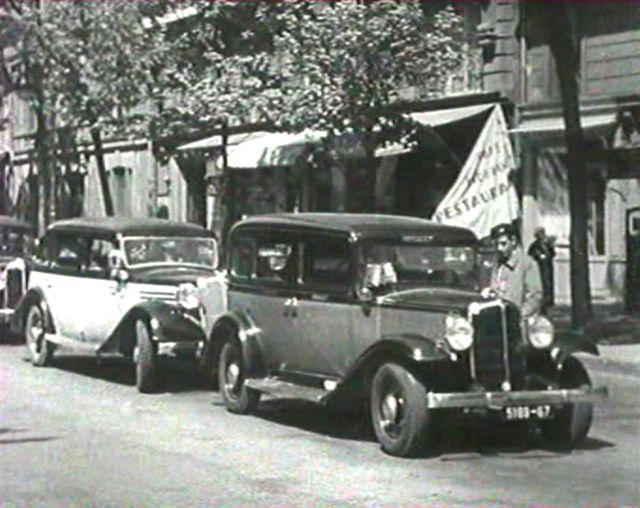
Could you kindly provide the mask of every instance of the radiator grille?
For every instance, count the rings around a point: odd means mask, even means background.
[[[23,281],[24,274],[22,270],[18,269],[10,269],[6,271],[6,304],[7,308],[15,308],[16,305],[24,292]]]
[[[474,334],[473,359],[475,370],[475,379],[488,390],[500,390],[503,382],[508,380],[513,389],[521,388],[524,383],[525,368],[520,325],[520,313],[516,307],[507,303],[482,309],[473,319]]]

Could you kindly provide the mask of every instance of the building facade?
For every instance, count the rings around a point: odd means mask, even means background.
[[[594,298],[621,302],[625,297],[625,285],[628,235],[632,233],[626,219],[628,211],[640,205],[640,11],[639,2],[613,1],[609,2],[567,2],[573,39],[579,52],[579,94],[581,122],[585,133],[587,149],[588,233],[591,285]],[[567,174],[567,156],[560,90],[553,57],[544,36],[545,24],[541,19],[528,19],[522,3],[515,0],[492,0],[484,8],[480,33],[484,44],[484,90],[498,91],[515,104],[513,138],[520,160],[523,209],[523,242],[528,245],[537,227],[545,227],[547,234],[556,237],[557,253],[555,261],[557,300],[569,302],[569,235],[570,225]]]

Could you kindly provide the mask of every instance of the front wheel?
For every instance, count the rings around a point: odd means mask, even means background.
[[[134,355],[136,370],[136,387],[140,393],[153,393],[157,388],[157,358],[155,345],[152,340],[148,324],[142,320],[137,320],[135,324],[136,336],[136,350]]]
[[[584,441],[591,427],[593,416],[593,403],[577,403],[564,405],[553,420],[544,423],[541,428],[543,438],[549,444],[571,450]],[[562,388],[568,389],[585,388],[591,388],[591,382],[588,374],[582,363],[577,358],[569,358],[563,366],[560,382]]]
[[[225,343],[220,354],[218,365],[218,377],[219,389],[226,407],[229,412],[239,414],[248,414],[254,411],[258,404],[260,399],[260,393],[246,386],[245,382],[245,375],[241,352],[239,344],[235,340],[231,340]]]
[[[371,413],[374,430],[383,451],[391,455],[403,457],[414,456],[425,452],[433,429],[431,414],[426,405],[426,388],[409,370],[399,364],[387,363],[379,367],[373,378],[371,386]]]
[[[25,339],[31,363],[35,366],[40,367],[46,366],[51,361],[55,346],[45,338],[45,315],[43,309],[39,304],[35,304],[29,309],[25,324]]]

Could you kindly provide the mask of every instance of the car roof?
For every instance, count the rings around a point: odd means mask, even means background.
[[[94,217],[84,217],[58,221],[53,223],[49,226],[48,231],[59,231],[88,234],[108,234],[128,236],[161,236],[184,237],[201,237],[205,236],[212,237],[213,233],[201,226],[195,224],[164,219],[114,217],[105,218]]]
[[[246,228],[261,227],[295,229],[300,228],[354,235],[361,239],[373,238],[380,239],[388,238],[395,239],[401,237],[426,238],[426,243],[444,241],[448,243],[476,243],[477,239],[473,232],[465,228],[440,224],[435,222],[420,218],[394,215],[369,214],[331,213],[281,213],[283,214],[260,215],[247,218],[236,225],[233,230]]]
[[[35,229],[29,224],[25,221],[12,217],[4,215],[0,215],[0,227],[8,227],[16,229],[31,230]]]

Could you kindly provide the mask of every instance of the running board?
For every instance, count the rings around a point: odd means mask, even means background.
[[[263,393],[279,398],[301,399],[317,403],[322,403],[324,398],[329,392],[323,389],[304,386],[288,382],[275,378],[245,379],[245,385],[250,388]]]
[[[70,350],[77,352],[86,353],[96,355],[98,352],[99,345],[96,344],[86,343],[58,334],[50,334],[45,334],[45,339],[50,342]]]

